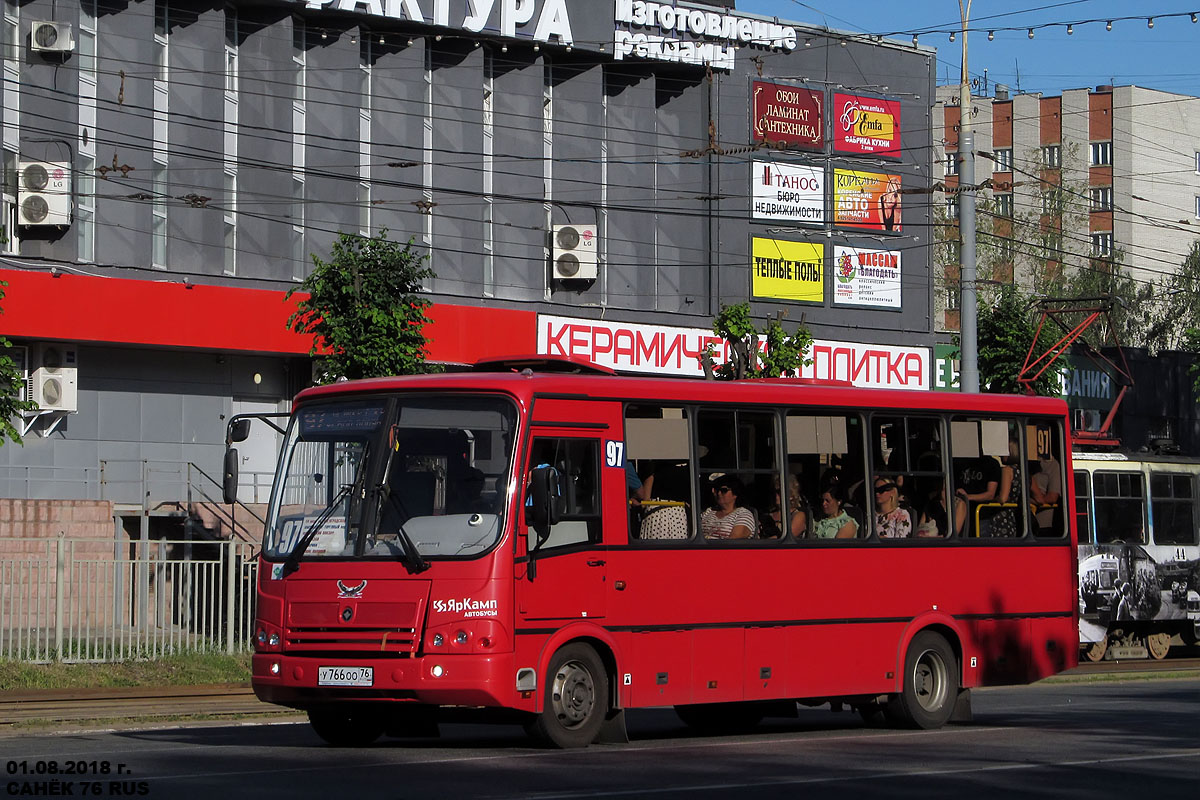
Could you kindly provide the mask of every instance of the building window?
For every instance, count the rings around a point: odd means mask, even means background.
[[[359,234],[370,237],[372,222],[372,165],[371,160],[372,126],[373,60],[371,38],[365,31],[361,34],[359,74],[360,83],[358,191],[359,215]]]
[[[959,221],[959,204],[958,199],[956,196],[955,198],[951,198],[946,201],[946,211],[948,219],[955,222]]]
[[[20,7],[16,3],[5,2],[3,6],[2,40],[3,54],[2,131],[3,153],[3,191],[0,195],[0,223],[7,234],[0,243],[0,252],[19,253],[20,247],[17,208],[17,173],[20,145],[20,67],[22,63],[19,11]]]
[[[961,294],[961,286],[956,282],[952,282],[947,286],[945,298],[947,310],[956,310],[960,308]]]
[[[1014,211],[1014,205],[1013,196],[1010,192],[1003,194],[998,194],[994,195],[996,214],[997,216],[1009,218],[1013,217]]]
[[[1042,167],[1049,169],[1056,169],[1061,168],[1062,164],[1061,153],[1061,145],[1050,145],[1042,148],[1041,152],[1042,156]]]
[[[153,83],[153,156],[151,200],[151,265],[158,268],[167,268],[167,199],[168,195],[167,178],[170,68],[169,55],[169,10],[166,0],[157,0],[155,11],[155,32],[154,36],[155,68]]]
[[[1195,216],[1200,219],[1200,196],[1197,196],[1196,199]]]
[[[293,77],[291,153],[292,187],[291,242],[292,276],[294,280],[302,280],[307,276],[309,263],[305,234],[306,218],[306,176],[307,74],[307,30],[303,19],[293,17],[293,46],[292,51]]]
[[[77,239],[77,260],[90,263],[95,261],[95,196],[97,91],[98,79],[96,55],[98,0],[82,0],[80,7],[78,47],[78,137],[76,142],[77,162],[77,173],[75,177],[75,196],[74,223]]]
[[[1111,187],[1095,187],[1090,189],[1090,206],[1092,211],[1108,211],[1113,209],[1113,191]]]
[[[225,21],[224,99],[223,138],[223,231],[222,244],[224,256],[224,272],[229,275],[237,275],[237,213],[239,122],[239,94],[240,90],[238,18],[234,10],[227,7]]]
[[[1108,166],[1112,164],[1112,142],[1093,142],[1090,146],[1090,166]]]
[[[1100,232],[1091,234],[1092,255],[1098,257],[1108,257],[1112,255],[1114,242],[1112,232]]]
[[[1200,175],[1200,152],[1195,152],[1196,168],[1196,173]]]
[[[958,153],[952,151],[945,154],[945,164],[944,166],[946,175],[959,175],[959,160]]]
[[[1013,167],[1013,152],[1012,148],[1007,148],[1003,149],[997,149],[994,154],[995,160],[994,171],[999,172],[1012,171]]]

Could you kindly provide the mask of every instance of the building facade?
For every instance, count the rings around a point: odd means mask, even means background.
[[[871,385],[931,388],[934,336],[929,203],[934,51],[739,13],[731,5],[611,0],[321,0],[214,3],[203,0],[4,0],[2,104],[5,232],[0,277],[9,282],[0,331],[19,346],[40,411],[21,420],[26,445],[0,447],[0,497],[107,499],[144,508],[145,499],[217,492],[227,418],[241,412],[286,410],[289,398],[311,380],[310,341],[287,331],[286,291],[304,278],[342,232],[407,241],[430,260],[431,358],[451,365],[511,353],[572,354],[634,372],[701,375],[696,356],[712,340],[711,319],[723,304],[751,301],[754,316],[808,324],[818,341],[812,371]],[[243,476],[272,470],[274,440],[243,446]]]
[[[1063,263],[1084,267],[1091,258],[1115,258],[1137,282],[1160,285],[1179,269],[1200,233],[1200,98],[1132,86],[1104,86],[1064,91],[1061,95],[1011,94],[1005,86],[997,85],[993,96],[972,97],[972,127],[975,137],[977,182],[985,185],[980,195],[990,206],[980,225],[989,225],[988,216],[996,218],[995,230],[1002,235],[1010,220],[1033,219],[1050,211],[1045,189],[1051,182],[1064,188],[1055,200],[1063,228],[1059,242]],[[957,86],[938,87],[934,111],[935,179],[950,190],[934,194],[934,205],[951,225],[956,218],[954,190],[958,185],[958,134],[961,115]],[[958,330],[958,266],[953,258],[940,258],[936,297],[938,328],[948,331]],[[1007,279],[1029,280],[1018,246]]]

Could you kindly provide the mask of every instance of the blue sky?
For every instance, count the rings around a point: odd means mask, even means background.
[[[1200,12],[1200,1],[1148,0],[972,0],[971,30],[968,62],[972,75],[981,79],[986,68],[989,84],[1001,83],[1030,92],[1059,93],[1064,89],[1131,84],[1200,97],[1200,24],[1192,24],[1188,12]],[[961,39],[951,44],[947,31],[961,27],[958,0],[736,0],[738,10],[847,31],[891,35],[908,42],[915,31],[923,44],[938,48],[938,83],[957,82],[961,61]],[[1066,34],[1067,23],[1074,23],[1073,35]],[[988,41],[987,29],[994,29],[994,41]],[[1113,20],[1113,31],[1106,31],[1106,20]],[[1153,30],[1147,25],[1147,17],[1155,17]],[[1035,27],[1033,40],[1028,39],[1028,27]]]

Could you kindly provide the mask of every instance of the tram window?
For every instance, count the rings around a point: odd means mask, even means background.
[[[626,455],[642,485],[640,491],[632,492],[629,518],[631,538],[639,540],[685,540],[691,537],[694,502],[692,494],[694,469],[690,457],[691,442],[690,413],[685,408],[644,405],[629,405],[626,410]]]
[[[1192,475],[1184,474],[1152,473],[1150,481],[1154,543],[1168,545],[1197,545],[1197,529],[1195,523],[1195,504]]]
[[[1100,543],[1120,542],[1129,543],[1145,543],[1145,493],[1142,473],[1130,472],[1096,471],[1093,475],[1096,541]]]
[[[1078,539],[1080,543],[1089,543],[1095,541],[1094,532],[1092,528],[1092,520],[1089,507],[1090,490],[1087,470],[1075,470],[1074,475],[1075,510]]]

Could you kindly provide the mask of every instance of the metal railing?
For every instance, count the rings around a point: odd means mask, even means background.
[[[234,541],[110,541],[59,537],[55,539],[0,539],[0,659],[28,661],[105,661],[152,657],[179,652],[220,651],[230,653],[249,649],[253,621],[257,562],[252,544]]]

